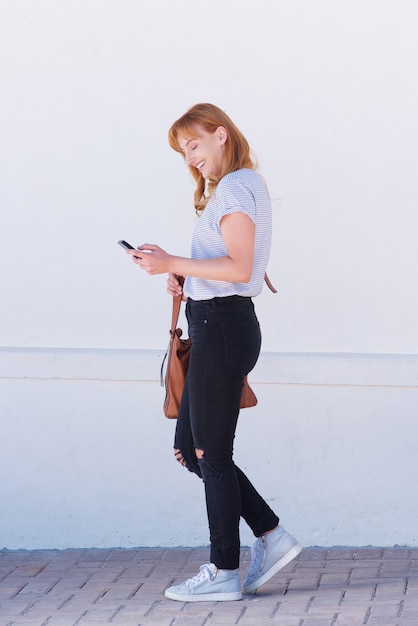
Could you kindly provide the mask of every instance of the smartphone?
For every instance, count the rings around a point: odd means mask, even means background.
[[[130,249],[135,249],[134,247],[124,240],[119,240],[118,243],[120,245],[125,249],[127,250]]]
[[[126,250],[136,250],[136,248],[124,240],[119,240],[118,243],[120,245]],[[135,256],[135,258],[143,258],[138,254],[133,256]]]
[[[148,253],[152,251],[143,249],[139,250],[124,240],[119,240],[118,243],[120,245],[126,250],[136,250],[139,254],[133,255],[137,258],[142,258],[139,253],[144,253]]]

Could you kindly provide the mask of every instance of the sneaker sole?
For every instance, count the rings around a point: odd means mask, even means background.
[[[244,593],[250,593],[256,590],[270,579],[280,570],[284,567],[295,558],[302,552],[303,548],[300,544],[297,544],[283,557],[277,562],[266,572],[258,579],[254,582],[247,586],[244,585]]]
[[[185,602],[195,602],[204,601],[208,602],[227,601],[234,601],[242,599],[242,595],[241,591],[234,592],[220,593],[194,594],[179,594],[171,592],[168,589],[165,593],[165,595],[168,599]]]

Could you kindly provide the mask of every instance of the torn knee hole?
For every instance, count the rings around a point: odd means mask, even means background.
[[[175,457],[178,462],[183,466],[186,467],[187,465],[185,460],[180,450],[179,449],[175,449],[174,452]]]
[[[202,459],[204,455],[204,451],[200,449],[196,448],[195,451],[197,459],[201,460]]]

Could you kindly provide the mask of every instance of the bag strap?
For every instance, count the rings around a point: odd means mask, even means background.
[[[179,315],[181,305],[182,297],[181,295],[177,296],[173,296],[172,310],[172,314],[171,329],[170,331],[173,335],[175,331],[177,326]]]
[[[173,296],[172,309],[172,317],[170,333],[170,341],[162,361],[160,371],[160,385],[164,388],[164,367],[168,354],[171,342],[175,333],[178,321],[181,303],[181,295],[177,296]]]
[[[265,273],[264,278],[265,282],[268,287],[273,293],[277,293],[277,291],[275,288],[272,284],[267,274],[268,273]]]

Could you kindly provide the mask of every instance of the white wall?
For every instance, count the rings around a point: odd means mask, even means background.
[[[188,0],[148,2],[51,1],[4,0],[0,8],[0,206],[2,222],[0,233],[0,336],[1,498],[0,543],[8,548],[201,544],[208,542],[201,485],[174,463],[170,453],[173,425],[161,416],[162,393],[157,381],[170,315],[164,277],[148,277],[130,263],[115,241],[156,242],[174,253],[187,254],[193,222],[192,183],[180,158],[169,150],[166,137],[169,124],[197,101],[211,101],[223,107],[243,130],[258,156],[273,197],[275,231],[269,274],[280,290],[276,297],[265,291],[256,301],[264,337],[263,356],[252,377],[260,406],[243,413],[237,439],[237,459],[255,479],[284,520],[307,545],[416,544],[417,505],[412,495],[418,476],[416,455],[418,363],[417,230],[418,101],[417,38],[418,5],[412,0],[231,1],[213,0],[209,7]]]

